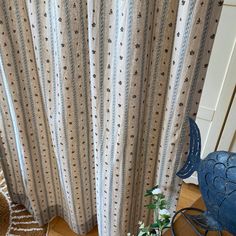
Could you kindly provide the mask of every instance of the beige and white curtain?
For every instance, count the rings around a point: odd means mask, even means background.
[[[174,209],[178,195],[180,181],[175,175],[177,169],[182,165],[185,154],[185,132],[182,128],[187,115],[195,117],[221,9],[222,1],[208,0],[188,0],[184,1],[168,0],[93,0],[60,0],[0,0],[0,133],[4,148],[1,152],[1,160],[12,200],[25,205],[41,224],[47,223],[52,217],[58,215],[64,218],[76,233],[83,234],[89,231],[98,223],[100,236],[122,236],[128,232],[136,233],[138,220],[146,220],[151,217],[144,207],[148,200],[143,197],[145,190],[157,184],[164,190]]]

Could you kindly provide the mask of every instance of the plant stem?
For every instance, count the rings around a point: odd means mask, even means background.
[[[158,214],[157,209],[154,209],[154,221],[155,223],[158,218]]]

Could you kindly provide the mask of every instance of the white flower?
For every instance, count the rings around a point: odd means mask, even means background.
[[[144,222],[143,224],[140,220],[139,225],[139,229],[143,229],[145,227]]]
[[[152,190],[152,194],[155,195],[161,194],[162,193],[160,188],[154,188],[156,189]]]
[[[166,209],[161,209],[159,212],[160,218],[165,218],[165,216],[170,216],[170,212]]]

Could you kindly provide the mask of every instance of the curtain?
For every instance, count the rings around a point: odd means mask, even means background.
[[[146,189],[158,184],[167,196],[172,208],[175,208],[181,181],[175,177],[176,170],[182,165],[186,155],[185,122],[187,116],[195,117],[202,89],[222,5],[222,1],[206,0],[199,1],[153,0],[142,1],[126,0],[63,1],[1,0],[0,17],[0,129],[3,146],[1,161],[12,200],[26,206],[40,224],[45,224],[54,216],[59,215],[65,219],[76,233],[84,234],[98,224],[100,236],[118,236],[136,232],[138,220],[147,221],[151,216],[144,206],[150,200],[143,197]]]

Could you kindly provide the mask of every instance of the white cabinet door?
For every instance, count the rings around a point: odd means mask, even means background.
[[[223,128],[222,133],[220,138],[219,143],[217,147],[217,150],[227,150],[231,152],[236,152],[236,97],[235,92],[232,101],[227,117],[225,124]]]

